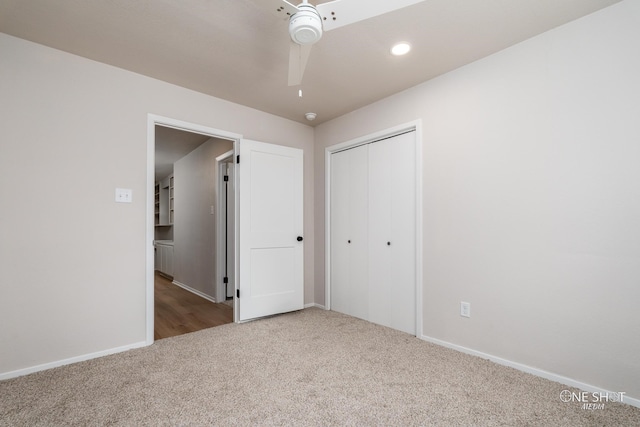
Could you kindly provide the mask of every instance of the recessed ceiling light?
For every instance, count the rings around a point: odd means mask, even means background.
[[[395,44],[391,49],[391,53],[396,56],[399,56],[407,54],[411,49],[411,47],[408,43],[404,42],[402,42]]]

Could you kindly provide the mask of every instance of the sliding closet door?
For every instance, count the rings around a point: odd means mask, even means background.
[[[415,154],[415,133],[411,132],[373,143],[369,145],[369,284],[368,290],[370,321],[412,334],[416,334],[416,322],[415,255],[416,251],[415,202],[416,185]]]
[[[331,232],[331,308],[336,311],[364,319],[368,319],[368,301],[366,296],[368,291],[368,208],[368,146],[362,146],[331,154],[331,212],[330,216]]]

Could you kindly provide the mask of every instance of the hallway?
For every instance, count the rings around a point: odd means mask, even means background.
[[[172,283],[171,280],[155,271],[154,280],[154,339],[157,340],[184,334],[233,322],[233,308],[223,303],[214,303],[198,296]]]

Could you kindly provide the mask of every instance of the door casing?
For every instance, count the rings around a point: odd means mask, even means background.
[[[145,325],[146,345],[154,343],[154,249],[153,245],[154,237],[154,201],[155,193],[154,189],[155,181],[155,126],[161,126],[233,141],[236,152],[242,135],[188,122],[148,113],[147,120],[147,173],[146,196],[146,239],[145,288]]]

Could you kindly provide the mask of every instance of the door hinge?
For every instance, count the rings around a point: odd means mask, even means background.
[[[224,277],[223,279],[223,283],[226,284],[228,283],[228,277]]]
[[[224,180],[225,182],[229,181],[229,176],[227,175],[224,176]]]
[[[237,155],[237,162],[239,165],[240,161],[240,155]]]
[[[240,291],[238,288],[237,291],[236,297],[239,299],[240,297]]]

